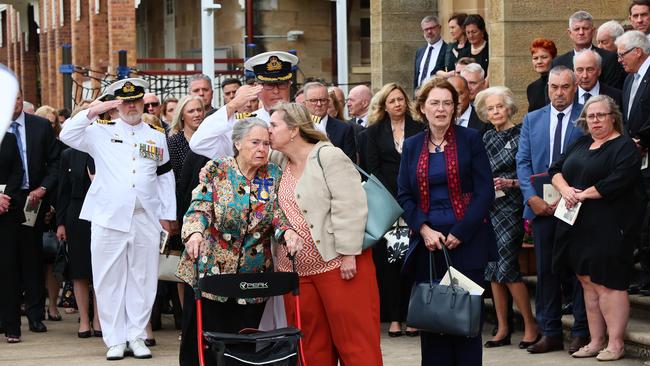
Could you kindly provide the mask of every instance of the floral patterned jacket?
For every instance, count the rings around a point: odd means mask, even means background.
[[[207,175],[205,180],[194,189],[190,206],[184,217],[181,235],[184,243],[194,233],[202,233],[206,242],[207,255],[199,257],[199,277],[222,274],[243,273],[253,273],[273,271],[273,263],[271,251],[271,237],[281,238],[285,230],[289,229],[289,223],[278,204],[278,190],[280,185],[281,171],[277,165],[270,163],[258,170],[254,179],[250,181],[241,174],[233,157],[223,157],[211,161],[206,164]],[[194,261],[184,251],[176,275],[189,284],[195,284],[195,270]],[[258,303],[266,300],[258,298],[237,299],[239,303]],[[203,293],[206,298],[224,302],[226,298]]]

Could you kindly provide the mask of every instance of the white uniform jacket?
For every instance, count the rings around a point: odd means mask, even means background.
[[[165,134],[144,123],[132,126],[119,119],[112,121],[96,121],[87,119],[88,111],[82,111],[65,123],[60,134],[61,141],[76,149],[89,153],[95,161],[96,174],[87,194],[81,211],[80,218],[101,226],[128,233],[137,201],[153,220],[176,220],[175,182],[173,171],[169,168],[169,154]]]
[[[195,132],[189,142],[190,149],[195,153],[206,157],[210,159],[215,159],[221,157],[234,155],[232,137],[233,126],[236,121],[234,113],[230,118],[227,118],[227,112],[225,104],[215,112],[203,120],[199,127]],[[255,116],[268,123],[271,120],[269,114],[263,107],[254,112]]]

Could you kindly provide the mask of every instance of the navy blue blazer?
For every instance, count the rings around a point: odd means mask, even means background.
[[[420,65],[422,61],[423,57],[425,57],[426,51],[429,46],[428,42],[426,45],[421,47],[416,50],[414,67],[414,71],[413,88],[416,89],[420,78]],[[431,72],[428,76],[435,75],[436,72],[440,70],[446,70],[445,62],[447,51],[447,44],[443,40],[442,45],[435,64]]]
[[[416,173],[419,156],[424,140],[424,131],[405,140],[403,148],[398,179],[398,201],[404,210],[403,217],[413,232],[403,269],[407,273],[413,270],[412,266],[414,262],[411,258],[417,247],[421,243],[420,228],[423,224],[427,224],[437,231],[443,230],[443,234],[451,233],[462,242],[458,247],[450,251],[450,256],[454,266],[460,270],[472,270],[484,268],[489,260],[493,259],[496,252],[496,244],[492,227],[488,215],[495,196],[491,169],[481,136],[476,130],[453,125],[456,132],[458,162],[462,193],[472,193],[472,197],[464,217],[451,226],[448,230],[431,225],[428,221],[428,213],[424,213],[419,207],[420,197],[416,177]]]
[[[355,134],[353,126],[347,123],[332,117],[328,117],[326,127],[327,135],[333,145],[341,149],[350,159],[353,163],[357,161],[357,153],[355,141]]]
[[[550,166],[550,129],[551,105],[549,104],[544,107],[528,113],[525,115],[520,136],[519,145],[516,157],[517,174],[524,200],[524,218],[529,219],[533,219],[535,215],[527,203],[529,199],[537,194],[529,179],[531,175],[543,173],[547,172]],[[583,134],[582,130],[574,124],[579,117],[582,110],[582,105],[575,102],[572,107],[570,122],[567,126],[564,139],[564,151],[566,151],[571,144]]]

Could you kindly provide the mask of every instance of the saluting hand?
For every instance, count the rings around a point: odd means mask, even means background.
[[[92,119],[98,116],[103,113],[107,112],[115,108],[121,104],[122,100],[117,99],[115,100],[107,101],[96,103],[98,104],[93,105],[96,101],[90,104],[88,115],[87,114],[88,119]]]

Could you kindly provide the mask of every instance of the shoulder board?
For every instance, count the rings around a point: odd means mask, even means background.
[[[235,118],[236,120],[240,120],[252,117],[254,117],[257,115],[254,113],[246,112],[243,112],[239,113],[235,113]]]
[[[164,134],[165,134],[165,129],[161,127],[156,126],[152,124],[148,124],[149,126],[150,127],[155,130]]]
[[[115,123],[116,122],[109,120],[105,120],[99,119],[95,121],[95,123],[105,125],[114,125]]]
[[[321,120],[321,117],[313,115],[311,115],[311,119],[314,124],[319,124]]]

